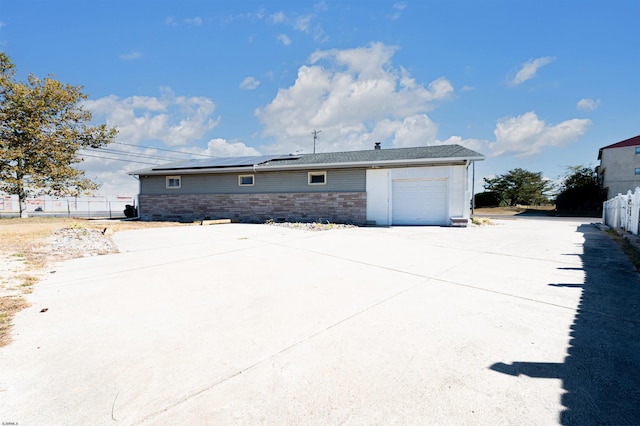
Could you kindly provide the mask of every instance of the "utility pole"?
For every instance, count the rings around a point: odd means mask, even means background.
[[[322,130],[315,130],[310,133],[313,135],[314,144],[313,147],[313,151],[314,155],[316,151],[316,140],[319,138],[317,134],[322,132]]]

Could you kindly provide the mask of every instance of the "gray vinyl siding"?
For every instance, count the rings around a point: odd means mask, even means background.
[[[181,175],[177,171],[169,176],[181,176],[181,189],[166,189],[166,176],[140,176],[140,194],[193,194],[276,193],[317,192],[365,192],[366,169],[311,169],[300,171],[289,171],[246,173]],[[308,172],[321,172],[326,170],[326,185],[308,185]],[[254,186],[238,186],[238,175],[254,174]]]

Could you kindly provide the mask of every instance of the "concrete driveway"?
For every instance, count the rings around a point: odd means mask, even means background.
[[[122,253],[65,262],[30,295],[32,306],[15,317],[14,343],[0,350],[0,421],[23,425],[56,424],[576,424],[640,423],[640,282],[630,263],[608,236],[584,220],[567,221],[541,220],[498,221],[496,225],[463,229],[427,227],[367,228],[313,232],[262,225],[238,224],[129,231],[114,235]]]

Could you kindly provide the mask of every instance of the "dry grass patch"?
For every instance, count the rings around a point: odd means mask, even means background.
[[[109,221],[68,218],[52,218],[35,217],[26,219],[14,218],[0,219],[0,253],[7,253],[11,255],[24,257],[28,262],[41,267],[46,263],[46,259],[40,259],[33,251],[34,246],[40,244],[56,230],[64,228],[103,230],[107,228],[114,233],[119,231],[159,227],[180,226],[186,225],[175,222],[152,222],[130,221]]]
[[[494,224],[490,218],[486,217],[472,217],[471,220],[472,224],[480,226],[488,225],[492,225]]]
[[[12,324],[11,322],[16,314],[23,309],[29,306],[28,302],[21,297],[11,296],[0,297],[0,347],[7,345],[11,341],[10,328]]]
[[[492,207],[474,208],[474,215],[499,215],[504,216],[517,215],[529,213],[547,214],[551,213],[555,211],[555,206],[551,205],[547,206],[512,206],[496,207]]]
[[[640,272],[640,254],[628,240],[624,238],[618,230],[610,229],[606,231],[609,236],[615,241],[616,241],[631,262],[634,266],[637,272]]]

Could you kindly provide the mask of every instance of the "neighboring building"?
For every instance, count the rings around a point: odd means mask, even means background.
[[[601,164],[596,168],[601,185],[605,193],[607,199],[614,197],[620,193],[625,195],[629,190],[634,191],[636,187],[640,187],[640,135],[635,137],[600,148],[598,158]]]
[[[340,223],[388,225],[466,225],[470,211],[469,168],[472,162],[485,159],[482,155],[458,145],[447,145],[409,148],[381,149],[377,143],[375,150],[293,155],[280,155],[194,160],[152,167],[129,173],[139,176],[140,190],[138,208],[142,220],[188,220],[226,218],[247,222],[263,222],[270,219],[277,221],[326,221]]]

